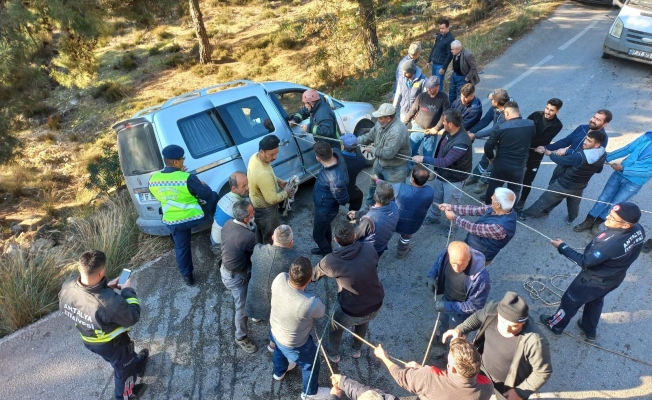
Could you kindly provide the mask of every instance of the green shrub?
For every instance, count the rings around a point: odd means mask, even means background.
[[[154,36],[160,41],[163,40],[173,38],[174,36],[172,33],[168,32],[166,27],[162,26],[156,27],[153,31]]]
[[[118,62],[114,65],[114,69],[121,69],[125,70],[130,71],[137,68],[137,59],[134,53],[129,51],[123,55]]]
[[[219,66],[218,66],[214,64],[196,64],[191,70],[194,74],[200,77],[203,77],[217,73],[219,70]]]
[[[181,53],[172,53],[164,62],[164,64],[169,67],[177,67],[183,65],[184,65],[187,60],[187,56],[185,54]]]
[[[293,38],[286,35],[278,35],[274,42],[276,46],[284,50],[289,50],[294,49],[300,46],[301,42]]]
[[[266,10],[265,12],[261,14],[260,18],[264,20],[267,19],[272,19],[277,17],[277,16],[274,12],[270,10]]]
[[[154,56],[160,54],[161,52],[160,48],[157,46],[155,46],[148,49],[148,55],[150,56]]]
[[[47,250],[42,250],[35,253],[19,248],[12,254],[0,256],[0,337],[28,325],[58,308],[58,300],[57,295],[61,287],[62,282],[68,273],[66,266],[72,262],[69,252],[62,247],[57,247]]]
[[[127,87],[119,83],[115,82],[103,82],[98,86],[91,89],[90,93],[93,98],[96,99],[101,97],[102,98],[109,102],[115,102],[122,99],[127,96],[129,91]]]
[[[167,49],[168,52],[171,53],[177,53],[181,51],[182,49],[181,47],[177,42],[173,43]]]
[[[85,186],[90,189],[99,189],[100,191],[107,192],[112,189],[116,189],[123,185],[124,181],[119,161],[118,151],[110,145],[104,145],[102,148],[102,154],[94,160],[90,162],[87,167],[87,171],[91,174]]]

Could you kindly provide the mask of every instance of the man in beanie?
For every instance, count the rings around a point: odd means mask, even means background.
[[[372,115],[378,119],[375,125],[367,134],[358,137],[358,143],[362,145],[373,145],[365,147],[375,158],[372,172],[379,178],[392,184],[404,182],[407,176],[410,152],[409,137],[406,126],[396,117],[395,107],[385,102]],[[376,189],[376,179],[372,179],[366,203],[368,208],[375,202],[373,196]]]
[[[444,93],[439,90],[439,79],[436,75],[428,78],[425,84],[426,91],[419,95],[407,114],[405,123],[409,123],[413,122],[412,127],[413,131],[410,135],[411,156],[416,156],[423,141],[423,155],[426,157],[433,157],[438,130],[435,126],[442,125],[442,115],[444,111],[448,109],[450,105],[448,97]]]
[[[400,112],[400,118],[403,123],[407,123],[407,115],[416,99],[424,90],[427,77],[423,74],[414,61],[408,60],[401,65],[402,74],[397,81],[397,86],[393,103],[394,108],[398,107]]]
[[[271,165],[276,160],[279,150],[280,139],[274,135],[266,135],[259,143],[259,152],[251,156],[248,163],[247,176],[249,183],[249,196],[255,212],[254,219],[256,227],[256,239],[257,243],[271,244],[273,232],[280,224],[278,205],[295,192],[286,187],[287,181],[277,178]]]
[[[417,62],[421,54],[422,50],[422,46],[420,41],[416,41],[411,43],[408,49],[408,53],[400,60],[396,68],[395,75],[395,81],[393,89],[393,92],[395,92],[399,79],[402,75],[401,67],[404,62],[409,60]]]
[[[348,188],[349,200],[349,211],[359,211],[362,205],[364,195],[362,191],[357,187],[356,182],[358,174],[366,167],[366,160],[358,148],[358,143],[357,138],[354,134],[348,133],[341,137],[341,153],[347,169],[349,180]]]
[[[308,124],[302,126],[303,132],[330,138],[326,139],[317,137],[313,138],[316,142],[321,141],[327,142],[328,145],[334,148],[339,148],[339,143],[340,133],[336,117],[328,102],[314,89],[310,89],[303,92],[302,99],[304,106],[296,113],[290,117],[290,124],[298,124],[306,118],[310,118]]]
[[[548,341],[538,330],[535,323],[529,317],[527,304],[517,293],[509,291],[499,303],[493,302],[473,314],[463,323],[456,328],[445,333],[441,341],[445,343],[448,338],[456,339],[473,331],[478,331],[473,343],[482,355],[482,371],[494,382],[494,388],[508,400],[528,399],[544,385],[552,373],[552,367]]]
[[[586,247],[583,253],[576,252],[559,238],[551,241],[560,253],[578,265],[582,269],[562,297],[560,306],[553,316],[541,315],[540,320],[553,334],[560,336],[579,308],[584,306],[582,318],[578,320],[578,327],[588,341],[596,341],[596,330],[603,307],[604,297],[619,286],[625,278],[628,269],[640,254],[645,238],[645,233],[639,222],[641,211],[637,205],[629,202],[625,202],[616,205],[612,208],[605,221],[606,230],[595,237]]]
[[[161,202],[162,216],[162,221],[170,230],[175,249],[176,258],[179,270],[186,284],[190,286],[195,285],[194,270],[191,248],[191,239],[192,229],[203,224],[206,220],[211,221],[215,210],[218,198],[217,193],[213,191],[196,176],[186,172],[184,149],[177,145],[168,145],[162,151],[165,168],[151,176],[149,182],[149,188],[154,197]]]

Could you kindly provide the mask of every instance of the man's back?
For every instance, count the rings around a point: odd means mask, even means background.
[[[434,196],[434,190],[431,185],[426,185],[419,187],[403,183],[393,184],[395,196],[395,202],[399,210],[399,219],[396,226],[396,232],[403,234],[415,234],[421,226],[426,216],[428,209],[432,203]]]
[[[346,164],[349,180],[349,184],[348,186],[350,190],[356,186],[356,180],[358,175],[366,166],[366,160],[357,148],[355,153],[342,151],[343,158]]]
[[[255,233],[249,228],[244,226],[244,224],[232,219],[227,222],[222,230],[222,241],[221,245],[222,253],[222,266],[226,269],[232,272],[244,272],[251,264],[250,258],[256,242]]]
[[[478,375],[471,378],[464,378],[456,374],[452,374],[434,367],[426,366],[415,369],[409,368],[402,369],[395,365],[390,368],[391,374],[400,386],[413,393],[418,394],[421,399],[428,400],[489,400],[493,394],[493,384],[488,378],[482,375]]]
[[[485,154],[490,154],[489,159],[494,158],[490,153],[496,148],[496,152],[494,166],[500,165],[506,167],[521,167],[525,166],[529,153],[529,148],[531,139],[536,132],[534,122],[528,119],[517,118],[499,124],[493,128],[491,134],[485,145]]]

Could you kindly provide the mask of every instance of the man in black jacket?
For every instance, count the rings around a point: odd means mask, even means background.
[[[444,65],[449,65],[453,57],[450,45],[455,40],[454,36],[450,31],[450,22],[446,19],[442,19],[438,21],[439,29],[439,34],[435,35],[435,42],[428,59],[426,66],[426,68],[432,67],[432,76],[437,76],[439,79],[439,90],[443,92],[444,84],[445,70]]]
[[[493,167],[490,177],[496,179],[490,179],[484,199],[485,204],[491,204],[491,198],[496,187],[503,187],[504,182],[498,180],[508,181],[507,187],[514,192],[517,199],[519,195],[525,171],[525,166],[528,156],[529,144],[536,131],[533,120],[521,118],[518,103],[509,101],[504,106],[505,122],[494,126],[490,136],[486,142],[484,148],[485,155]],[[495,149],[497,154],[493,153]]]
[[[137,355],[134,350],[134,344],[128,333],[131,327],[139,321],[141,308],[138,299],[129,279],[125,283],[118,285],[118,278],[107,282],[106,273],[106,255],[97,249],[81,254],[78,267],[80,276],[71,278],[65,281],[59,294],[59,307],[63,314],[73,320],[86,348],[104,359],[111,364],[114,370],[115,398],[121,400],[135,398],[143,391],[144,384],[136,384],[137,376],[143,377],[149,354],[148,349],[143,349]],[[70,392],[66,397],[83,397],[81,393],[76,396]],[[114,289],[121,290],[117,293]]]
[[[366,160],[358,148],[357,137],[351,133],[347,133],[341,137],[342,142],[341,153],[347,169],[349,180],[348,188],[349,200],[349,211],[360,211],[364,199],[364,195],[360,188],[356,186],[357,177],[362,170],[366,167]]]
[[[586,247],[582,254],[574,250],[559,238],[551,241],[561,254],[575,263],[582,269],[563,295],[557,312],[553,316],[541,315],[540,320],[553,334],[560,336],[579,308],[584,306],[582,318],[578,320],[578,327],[588,341],[595,341],[597,327],[603,307],[604,297],[620,286],[626,276],[627,271],[640,254],[646,233],[638,222],[642,213],[638,206],[627,201],[614,206],[607,217],[605,224],[607,230],[596,236]]]
[[[349,201],[348,187],[349,179],[346,164],[341,158],[342,156],[334,152],[330,146],[323,142],[317,142],[313,147],[317,161],[321,163],[322,167],[317,176],[313,190],[313,198],[315,209],[313,216],[313,239],[319,247],[311,249],[312,254],[325,256],[332,251],[332,235],[331,224],[337,215],[340,205],[345,206]]]
[[[592,176],[602,171],[607,155],[602,143],[607,139],[604,131],[590,131],[584,140],[583,149],[566,156],[559,156],[546,149],[545,153],[557,166],[554,171],[547,191],[543,192],[537,201],[520,215],[520,219],[524,220],[528,217],[538,218],[547,215],[566,198],[568,214],[566,221],[570,225],[578,215],[582,194]]]
[[[526,169],[523,181],[524,185],[531,186],[535,178],[544,155],[534,150],[540,146],[546,146],[550,144],[555,136],[560,132],[563,127],[562,123],[557,116],[563,104],[562,100],[555,98],[551,98],[547,103],[544,111],[536,111],[529,115],[528,119],[532,120],[535,124],[536,132],[530,144],[528,159],[526,163]],[[522,190],[520,198],[514,209],[518,212],[522,211],[531,190],[530,187],[524,186]]]
[[[494,388],[508,400],[516,400],[527,399],[544,385],[552,374],[551,358],[548,341],[539,331],[535,324],[529,317],[529,306],[516,292],[507,292],[499,303],[489,303],[482,309],[477,311],[458,327],[445,333],[442,339],[443,344],[450,338],[456,339],[473,331],[477,331],[473,344],[482,355],[482,371],[494,382]]]
[[[377,269],[379,257],[373,245],[367,242],[356,241],[356,235],[352,224],[342,221],[336,228],[335,241],[341,246],[325,257],[313,268],[313,281],[317,281],[324,276],[336,278],[338,287],[338,306],[333,315],[334,320],[346,327],[354,326],[354,333],[360,337],[364,338],[368,330],[369,322],[375,318],[383,303],[384,295],[383,286],[379,279]],[[330,324],[329,336],[328,357],[334,364],[340,361],[339,350],[343,329],[335,324]],[[363,343],[356,338],[353,343],[351,356],[356,359],[361,358],[361,347]]]
[[[304,106],[289,119],[290,125],[298,124],[306,118],[310,118],[309,123],[302,126],[302,131],[312,134],[327,137],[332,139],[314,138],[315,142],[323,141],[333,148],[339,149],[340,145],[339,143],[340,133],[336,116],[327,101],[314,89],[310,89],[303,92],[302,99]]]

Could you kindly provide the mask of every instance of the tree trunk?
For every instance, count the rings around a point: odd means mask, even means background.
[[[211,62],[211,55],[209,39],[205,28],[201,11],[199,5],[199,0],[189,0],[189,5],[191,17],[192,17],[199,45],[199,60],[201,64],[206,64]]]
[[[376,24],[374,2],[373,0],[357,0],[358,3],[365,46],[367,54],[367,60],[370,67],[375,66],[378,59],[379,51],[379,46],[376,28]]]

